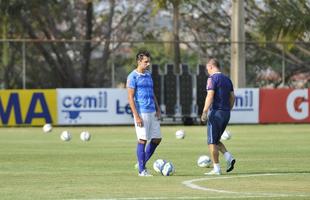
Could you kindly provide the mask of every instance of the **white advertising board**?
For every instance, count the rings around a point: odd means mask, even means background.
[[[106,125],[129,124],[133,124],[133,120],[130,108],[128,102],[127,93],[126,89],[99,88],[91,89],[57,89],[57,101],[58,125]],[[238,123],[259,123],[259,88],[244,88],[242,89],[236,89],[235,92],[236,98],[234,107],[231,113],[230,124]]]
[[[258,123],[259,121],[259,89],[257,88],[244,88],[240,89],[236,89],[234,92],[236,97],[235,102],[233,109],[231,113],[230,123]]]
[[[92,125],[99,124],[133,124],[133,120],[130,108],[128,102],[127,93],[127,89],[120,89],[100,88],[92,89],[57,89],[57,100],[58,104],[57,108],[58,116],[58,124],[61,125],[88,124]]]

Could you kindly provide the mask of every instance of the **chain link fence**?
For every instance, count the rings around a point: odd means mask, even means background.
[[[97,41],[75,40],[42,41],[38,40],[0,40],[0,51],[1,58],[0,67],[0,87],[3,89],[30,89],[53,88],[83,88],[106,87],[110,88],[119,87],[124,87],[127,75],[131,70],[135,68],[135,54],[139,48],[143,48],[148,49],[152,55],[152,63],[160,66],[161,73],[165,73],[165,65],[169,64],[173,64],[173,41],[169,42],[151,41],[111,41],[108,43]],[[305,88],[310,87],[309,83],[310,77],[310,56],[308,55],[310,47],[310,43],[270,42],[267,43],[245,42],[246,76],[246,87],[266,87],[275,88],[282,87]],[[231,43],[227,42],[210,42],[208,41],[192,42],[180,41],[181,53],[181,63],[189,65],[190,73],[195,74],[200,64],[204,64],[209,57],[217,57],[220,61],[223,67],[223,72],[229,75],[230,71],[230,59]]]

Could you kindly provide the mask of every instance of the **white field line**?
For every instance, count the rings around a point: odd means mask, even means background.
[[[263,198],[268,196],[264,195],[257,195],[255,196],[251,195],[249,196],[224,196],[206,197],[194,197],[190,196],[170,197],[146,197],[128,198],[105,198],[87,199],[65,199],[68,200],[174,200],[172,199],[178,200],[176,199],[185,200],[193,200],[198,199],[196,200],[203,199],[238,199]],[[302,197],[306,197],[306,195],[290,195],[285,196],[280,196],[283,197],[297,197],[295,198]],[[277,195],[273,195],[275,196],[269,195],[268,197],[271,198],[276,197],[274,198],[280,197]]]
[[[251,174],[253,175],[249,175],[233,176],[216,176],[203,178],[195,179],[184,181],[181,183],[188,187],[193,189],[197,189],[200,190],[216,192],[221,193],[238,194],[241,192],[236,192],[225,190],[214,189],[205,187],[199,186],[193,183],[195,182],[199,182],[209,180],[227,179],[238,178],[243,178],[259,176],[269,176],[274,174]]]
[[[224,190],[215,189],[211,188],[204,187],[194,184],[194,182],[199,182],[209,180],[229,179],[238,178],[258,177],[259,176],[271,176],[288,175],[284,173],[282,174],[276,174],[268,173],[266,174],[253,174],[249,175],[229,176],[222,176],[210,177],[195,179],[184,181],[181,183],[183,184],[187,187],[194,189],[200,190],[207,191],[215,192],[225,194],[237,194],[242,195],[242,198],[245,194],[247,197],[247,198],[251,196],[260,197],[266,197],[264,196],[273,197],[292,197],[290,196],[302,197],[309,196],[307,195],[290,194],[270,193],[265,193],[257,192],[253,193],[249,192],[239,192]],[[240,197],[241,196],[237,197],[240,198]]]
[[[200,190],[207,191],[215,192],[223,194],[228,194],[228,195],[224,196],[204,197],[183,196],[175,197],[143,197],[121,198],[95,198],[93,199],[89,198],[65,199],[68,200],[166,200],[177,199],[184,200],[215,199],[239,199],[262,198],[267,197],[271,198],[282,197],[282,198],[291,197],[309,197],[310,195],[294,194],[290,194],[268,193],[260,193],[238,192],[223,190],[214,189],[200,186],[199,186],[193,183],[208,180],[228,179],[237,178],[242,178],[262,176],[268,176],[287,175],[286,173],[276,174],[268,173],[266,174],[253,174],[249,175],[229,176],[222,176],[210,177],[195,179],[185,181],[181,182],[187,187]],[[237,194],[233,196],[229,195],[230,194]]]

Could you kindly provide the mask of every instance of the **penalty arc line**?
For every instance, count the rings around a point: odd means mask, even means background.
[[[182,184],[192,189],[207,191],[220,193],[225,194],[253,195],[253,196],[257,195],[273,197],[279,197],[298,196],[302,197],[305,196],[309,196],[307,195],[297,195],[299,194],[293,195],[288,194],[270,193],[259,193],[243,192],[239,192],[224,190],[209,188],[200,186],[196,184],[194,184],[194,182],[198,182],[208,180],[230,179],[237,178],[244,178],[262,176],[270,176],[287,175],[285,174],[276,174],[268,173],[266,174],[260,174],[242,175],[236,176],[212,177],[195,179],[184,181],[183,180]]]
[[[294,194],[290,194],[268,193],[256,193],[242,192],[238,192],[223,190],[219,190],[205,187],[199,186],[192,182],[196,182],[208,180],[229,179],[236,178],[242,178],[262,176],[268,176],[287,175],[285,174],[275,174],[269,173],[267,174],[253,174],[249,175],[229,176],[211,177],[195,179],[184,181],[181,183],[190,188],[195,189],[206,191],[216,192],[224,195],[226,196],[221,196],[207,197],[207,199],[246,199],[259,198],[270,197],[268,198],[277,197],[309,197],[309,195]],[[68,200],[167,200],[174,199],[193,200],[206,199],[206,197],[183,196],[175,197],[171,196],[173,197],[130,197],[108,198],[77,198],[65,199]],[[224,194],[238,194],[241,196],[227,196]]]

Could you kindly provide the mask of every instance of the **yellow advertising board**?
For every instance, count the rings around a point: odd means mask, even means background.
[[[42,125],[46,123],[50,123],[52,124],[57,123],[57,98],[56,89],[51,89],[41,90],[0,90],[0,126],[7,126],[30,125],[28,126]]]

